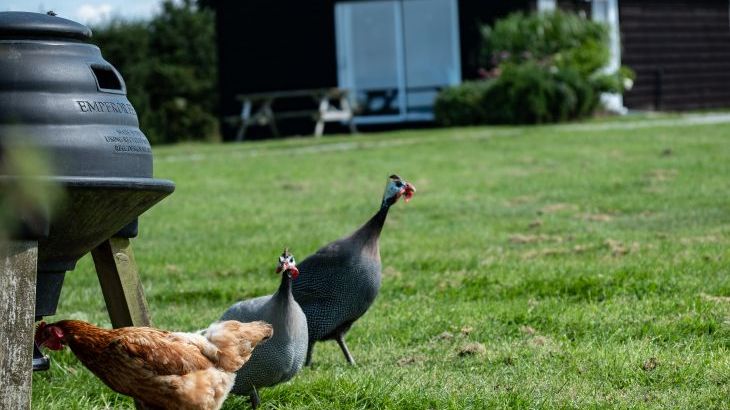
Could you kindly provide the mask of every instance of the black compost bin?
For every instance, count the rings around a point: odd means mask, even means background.
[[[98,47],[87,42],[91,36],[90,29],[78,23],[51,15],[23,12],[0,12],[0,147],[7,151],[20,148],[36,151],[48,159],[50,172],[46,175],[29,177],[7,171],[0,178],[0,189],[8,190],[27,179],[37,183],[61,186],[63,194],[60,205],[46,209],[21,208],[17,210],[17,218],[23,227],[13,234],[38,240],[38,267],[36,314],[38,318],[55,313],[65,272],[73,270],[78,259],[102,242],[115,234],[129,237],[136,236],[136,218],[174,190],[174,184],[168,180],[153,179],[153,161],[149,142],[139,127],[137,113],[126,97],[125,83],[115,68],[104,60]]]

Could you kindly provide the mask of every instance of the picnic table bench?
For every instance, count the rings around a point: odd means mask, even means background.
[[[277,138],[280,134],[276,125],[277,120],[296,118],[310,118],[315,122],[314,135],[318,137],[322,136],[326,122],[342,122],[347,124],[352,133],[357,132],[353,119],[353,111],[349,102],[347,90],[338,88],[322,88],[316,89],[280,91],[237,95],[237,100],[242,101],[242,108],[240,114],[240,122],[235,141],[242,141],[245,137],[247,129],[252,125],[269,126],[273,135]],[[278,101],[311,98],[316,105],[310,109],[291,109],[274,104]]]

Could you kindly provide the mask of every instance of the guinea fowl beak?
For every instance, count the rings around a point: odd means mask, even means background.
[[[416,188],[411,184],[407,182],[406,181],[403,193],[405,203],[410,201],[416,191]]]
[[[292,279],[295,279],[299,274],[297,267],[286,262],[277,266],[276,271],[277,274],[288,271],[290,274]]]

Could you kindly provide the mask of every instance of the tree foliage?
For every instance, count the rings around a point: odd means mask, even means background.
[[[212,10],[198,8],[192,0],[173,1],[163,0],[161,12],[148,21],[112,20],[98,27],[93,27],[95,43],[101,48],[104,58],[116,67],[125,79],[129,99],[138,113],[141,127],[152,143],[167,143],[185,140],[217,138],[217,125],[215,114],[217,107],[217,71],[214,18]]]

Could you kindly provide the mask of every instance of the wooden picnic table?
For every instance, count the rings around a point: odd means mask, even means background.
[[[296,118],[310,118],[315,122],[314,135],[318,137],[322,136],[326,122],[342,122],[347,123],[352,134],[357,132],[353,119],[353,112],[348,97],[348,91],[340,88],[320,88],[314,89],[282,91],[246,94],[238,95],[236,99],[242,102],[242,107],[240,115],[240,123],[236,137],[236,141],[242,141],[245,137],[247,129],[252,125],[269,126],[273,135],[277,138],[280,134],[276,125],[277,120]],[[306,98],[311,98],[315,104],[314,108],[293,110],[275,105],[276,101]]]

